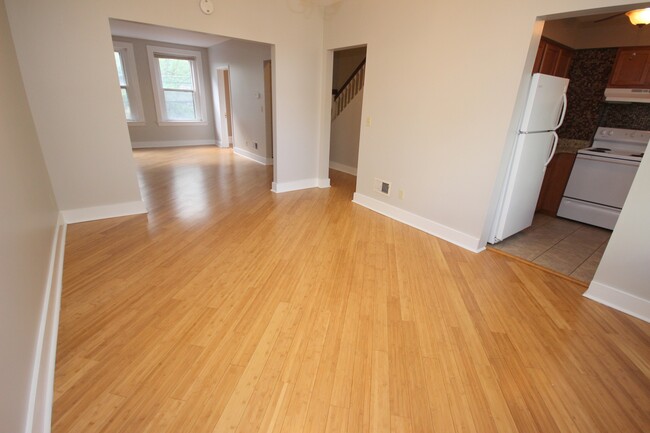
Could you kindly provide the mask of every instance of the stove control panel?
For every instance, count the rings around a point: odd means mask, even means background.
[[[647,144],[650,140],[650,131],[635,130],[603,127],[599,127],[594,140],[601,141],[612,141],[624,143],[630,143]]]

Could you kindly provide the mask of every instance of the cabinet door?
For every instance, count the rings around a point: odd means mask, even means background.
[[[571,63],[573,56],[573,52],[566,49],[562,49],[559,56],[554,73],[552,75],[565,78],[569,78],[569,72]]]
[[[554,75],[557,67],[558,60],[560,59],[562,48],[556,45],[550,43],[546,43],[540,65],[539,72],[543,74]]]
[[[547,39],[542,38],[539,45],[533,68],[533,73],[539,73],[566,78],[568,78],[570,65],[573,57],[573,50]]]
[[[648,87],[648,69],[650,65],[650,48],[620,48],[618,53],[610,80],[609,85],[613,87]]]
[[[556,215],[562,199],[576,156],[575,154],[561,153],[557,153],[551,161],[546,170],[539,197],[536,210],[542,213],[554,216]]]

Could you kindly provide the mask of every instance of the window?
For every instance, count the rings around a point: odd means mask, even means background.
[[[143,112],[138,83],[137,72],[135,66],[135,60],[133,52],[133,45],[125,42],[114,41],[114,56],[122,99],[126,118],[130,125],[144,124]]]
[[[158,123],[162,125],[205,124],[205,99],[201,93],[202,73],[202,67],[201,52],[195,51],[149,46],[148,50],[150,67],[154,89],[154,97],[158,118]]]

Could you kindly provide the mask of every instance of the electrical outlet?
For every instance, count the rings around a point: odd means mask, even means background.
[[[404,199],[404,191],[401,189],[399,189],[398,193],[398,197],[401,201],[402,200]]]
[[[372,117],[368,116],[366,119],[366,127],[371,127],[372,125]]]

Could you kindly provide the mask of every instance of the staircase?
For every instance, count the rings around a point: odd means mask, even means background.
[[[353,72],[343,85],[338,91],[333,91],[333,95],[331,119],[332,121],[338,117],[338,116],[347,106],[364,86],[365,70],[366,60],[365,58]]]

